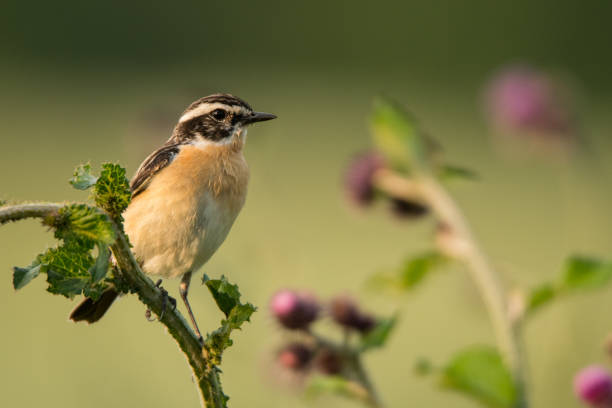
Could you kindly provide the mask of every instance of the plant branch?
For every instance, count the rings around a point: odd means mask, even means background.
[[[226,406],[226,397],[223,393],[219,379],[218,368],[207,359],[208,353],[206,349],[201,346],[196,336],[186,321],[177,309],[166,308],[160,321],[167,329],[170,335],[174,338],[185,355],[192,370],[198,389],[202,406],[217,408]],[[130,246],[125,235],[119,226],[108,217],[116,234],[116,240],[111,249],[118,265],[118,278],[127,284],[131,292],[135,292],[143,303],[151,310],[159,316],[162,314],[162,295],[160,290],[143,272],[131,251]],[[7,206],[0,208],[0,224],[28,218],[44,218],[57,216],[58,212],[65,205],[57,203],[36,203]]]
[[[442,185],[430,175],[418,175],[409,179],[388,169],[381,169],[375,175],[374,181],[378,189],[392,196],[425,203],[437,217],[441,229],[438,239],[438,247],[448,255],[459,259],[467,265],[471,277],[478,289],[489,314],[499,348],[512,373],[517,389],[518,400],[516,407],[527,408],[525,376],[525,363],[520,338],[520,324],[513,324],[508,312],[507,298],[498,275],[475,239],[467,222],[458,206]]]

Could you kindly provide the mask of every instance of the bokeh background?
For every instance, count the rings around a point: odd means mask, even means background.
[[[480,239],[509,284],[529,286],[556,277],[568,253],[611,256],[612,99],[610,1],[389,1],[283,2],[279,1],[89,2],[2,1],[0,16],[0,136],[0,198],[14,200],[85,200],[87,195],[74,190],[66,183],[75,165],[90,160],[95,168],[103,161],[120,162],[132,174],[146,155],[167,138],[178,115],[193,99],[217,91],[236,93],[258,109],[276,113],[280,119],[251,129],[246,154],[253,173],[247,203],[227,241],[204,270],[211,276],[227,275],[260,310],[225,355],[223,380],[233,407],[350,407],[354,404],[334,397],[308,401],[278,386],[272,364],[274,350],[283,337],[267,310],[268,297],[281,287],[310,289],[324,298],[337,293],[352,293],[369,309],[385,315],[399,309],[402,319],[387,348],[370,354],[365,362],[389,407],[475,407],[475,403],[457,395],[438,391],[435,382],[414,376],[411,366],[422,355],[442,364],[456,349],[494,340],[478,295],[460,266],[434,275],[416,291],[392,297],[367,291],[363,284],[373,273],[397,266],[406,255],[431,247],[431,221],[397,222],[382,206],[366,214],[347,207],[341,188],[342,171],[351,154],[369,147],[367,117],[373,96],[384,92],[408,106],[443,146],[450,161],[470,167],[481,175],[479,182],[451,186]],[[98,325],[69,324],[66,316],[76,303],[44,293],[44,277],[17,293],[11,286],[11,266],[27,264],[54,239],[34,221],[4,226],[0,231],[0,266],[6,278],[0,288],[0,407],[197,406],[196,393],[182,355],[158,324],[145,321],[143,306],[130,296],[122,299]],[[581,141],[570,153],[509,154],[496,143],[482,105],[483,86],[498,69],[512,63],[530,64],[563,78],[572,90]],[[608,363],[601,347],[611,327],[612,288],[570,298],[546,308],[525,329],[534,407],[577,407],[570,385],[574,371],[590,362]],[[214,328],[221,318],[204,286],[193,285],[190,295],[202,328]],[[164,284],[176,297],[178,281]]]

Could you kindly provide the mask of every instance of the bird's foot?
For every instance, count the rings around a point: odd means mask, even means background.
[[[163,279],[159,279],[156,283],[155,286],[160,289],[161,295],[161,311],[158,320],[164,319],[163,318],[169,303],[172,307],[173,312],[176,308],[177,303],[175,298],[169,296],[168,292],[161,285]],[[145,313],[145,316],[148,321],[155,321],[156,319],[151,317],[152,311],[148,308]]]

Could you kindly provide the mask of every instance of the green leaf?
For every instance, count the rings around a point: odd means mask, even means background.
[[[367,391],[361,386],[340,376],[329,376],[315,375],[310,378],[306,391],[306,395],[311,398],[313,398],[325,394],[334,394],[340,396],[363,400],[368,397]]]
[[[473,171],[469,169],[452,165],[443,165],[439,170],[439,177],[444,180],[452,180],[456,179],[471,180],[476,180],[480,177]]]
[[[250,317],[258,309],[250,303],[242,304],[240,300],[241,295],[237,285],[232,284],[223,276],[219,279],[211,279],[205,274],[202,281],[207,286],[219,308],[225,315],[227,319],[221,320],[221,326],[211,333],[207,334],[204,344],[213,363],[214,364],[220,364],[223,351],[232,345],[233,343],[230,337],[233,330],[240,329],[243,323],[250,321]]]
[[[76,238],[89,241],[92,248],[94,243],[100,243],[106,245],[110,245],[115,242],[116,236],[110,220],[107,215],[102,213],[98,210],[85,204],[73,204],[62,208],[52,226],[56,227],[56,238],[61,239],[68,240]]]
[[[109,213],[115,219],[122,220],[121,215],[123,211],[127,208],[131,198],[131,193],[128,179],[126,177],[126,170],[117,164],[107,163],[102,164],[102,171],[94,187],[94,198],[97,205]]]
[[[612,264],[593,258],[576,256],[569,259],[566,263],[562,279],[562,289],[589,289],[602,287],[609,282],[612,275]]]
[[[90,283],[91,277],[88,270],[94,265],[94,261],[89,249],[85,246],[77,241],[69,241],[62,246],[50,249],[40,257],[40,262],[44,265],[43,269],[47,274],[47,280],[49,284],[48,291],[52,293],[59,294],[71,298],[82,293],[84,287]]]
[[[481,402],[490,407],[501,408],[512,408],[516,399],[516,390],[511,375],[505,366],[497,350],[488,346],[475,346],[462,351],[456,354],[444,370],[442,378],[442,386],[461,392]]]
[[[547,283],[539,286],[532,290],[531,291],[528,296],[527,303],[526,312],[531,313],[540,308],[554,299],[557,293],[556,288],[551,284]]]
[[[240,304],[240,293],[237,285],[228,282],[225,276],[223,276],[219,279],[211,279],[204,273],[203,279],[203,283],[207,286],[213,297],[218,307],[222,310],[226,317],[228,318],[233,308]]]
[[[96,184],[97,177],[91,174],[91,168],[90,164],[83,164],[85,165],[80,165],[76,168],[72,178],[69,181],[72,186],[77,189],[81,190],[85,190],[91,187]]]
[[[384,154],[391,165],[395,168],[406,171],[423,170],[429,167],[429,151],[427,139],[418,127],[414,118],[398,104],[392,101],[384,99],[375,100],[371,121],[374,142],[379,151]]]
[[[41,268],[40,262],[36,259],[32,264],[24,268],[16,267],[13,268],[14,272],[13,277],[13,281],[14,289],[18,290],[22,288],[39,275]]]
[[[110,250],[108,246],[98,244],[98,256],[95,263],[89,270],[92,282],[96,283],[103,279],[106,275],[108,271],[110,262]]]
[[[436,251],[430,251],[407,260],[404,265],[400,273],[402,285],[405,289],[411,289],[421,282],[424,277],[435,268],[445,262],[446,258]]]
[[[207,349],[212,362],[217,365],[221,363],[221,357],[224,350],[231,346],[233,342],[230,337],[233,330],[241,329],[242,323],[249,321],[252,314],[256,311],[256,307],[249,303],[236,305],[231,311],[227,319],[222,320],[220,327],[211,333],[207,334],[204,344]]]
[[[374,328],[361,337],[360,348],[363,351],[384,346],[396,324],[398,317],[396,313],[395,315],[390,318],[385,319],[381,319]]]

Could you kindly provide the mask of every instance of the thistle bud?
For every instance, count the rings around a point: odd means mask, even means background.
[[[274,315],[284,328],[291,329],[306,329],[318,316],[320,308],[316,300],[312,296],[304,294],[300,294],[294,291],[288,290],[283,290],[274,295],[271,302],[271,308]]]
[[[277,356],[279,364],[283,367],[293,371],[302,371],[308,367],[313,357],[313,350],[308,346],[301,343],[291,343],[280,350]]]
[[[350,201],[361,207],[365,207],[371,204],[374,199],[375,193],[373,182],[373,178],[376,171],[384,167],[384,160],[382,156],[375,152],[367,152],[355,157],[347,169],[345,177],[345,190]]]
[[[601,367],[593,365],[585,368],[578,373],[574,379],[574,390],[576,395],[584,402],[592,406],[600,408],[605,408],[612,407],[612,377],[608,371]]]
[[[372,329],[376,324],[376,320],[372,316],[362,313],[357,306],[352,300],[345,297],[338,297],[333,299],[331,303],[330,312],[332,317],[336,323],[347,328],[356,330],[362,333],[366,333]]]

